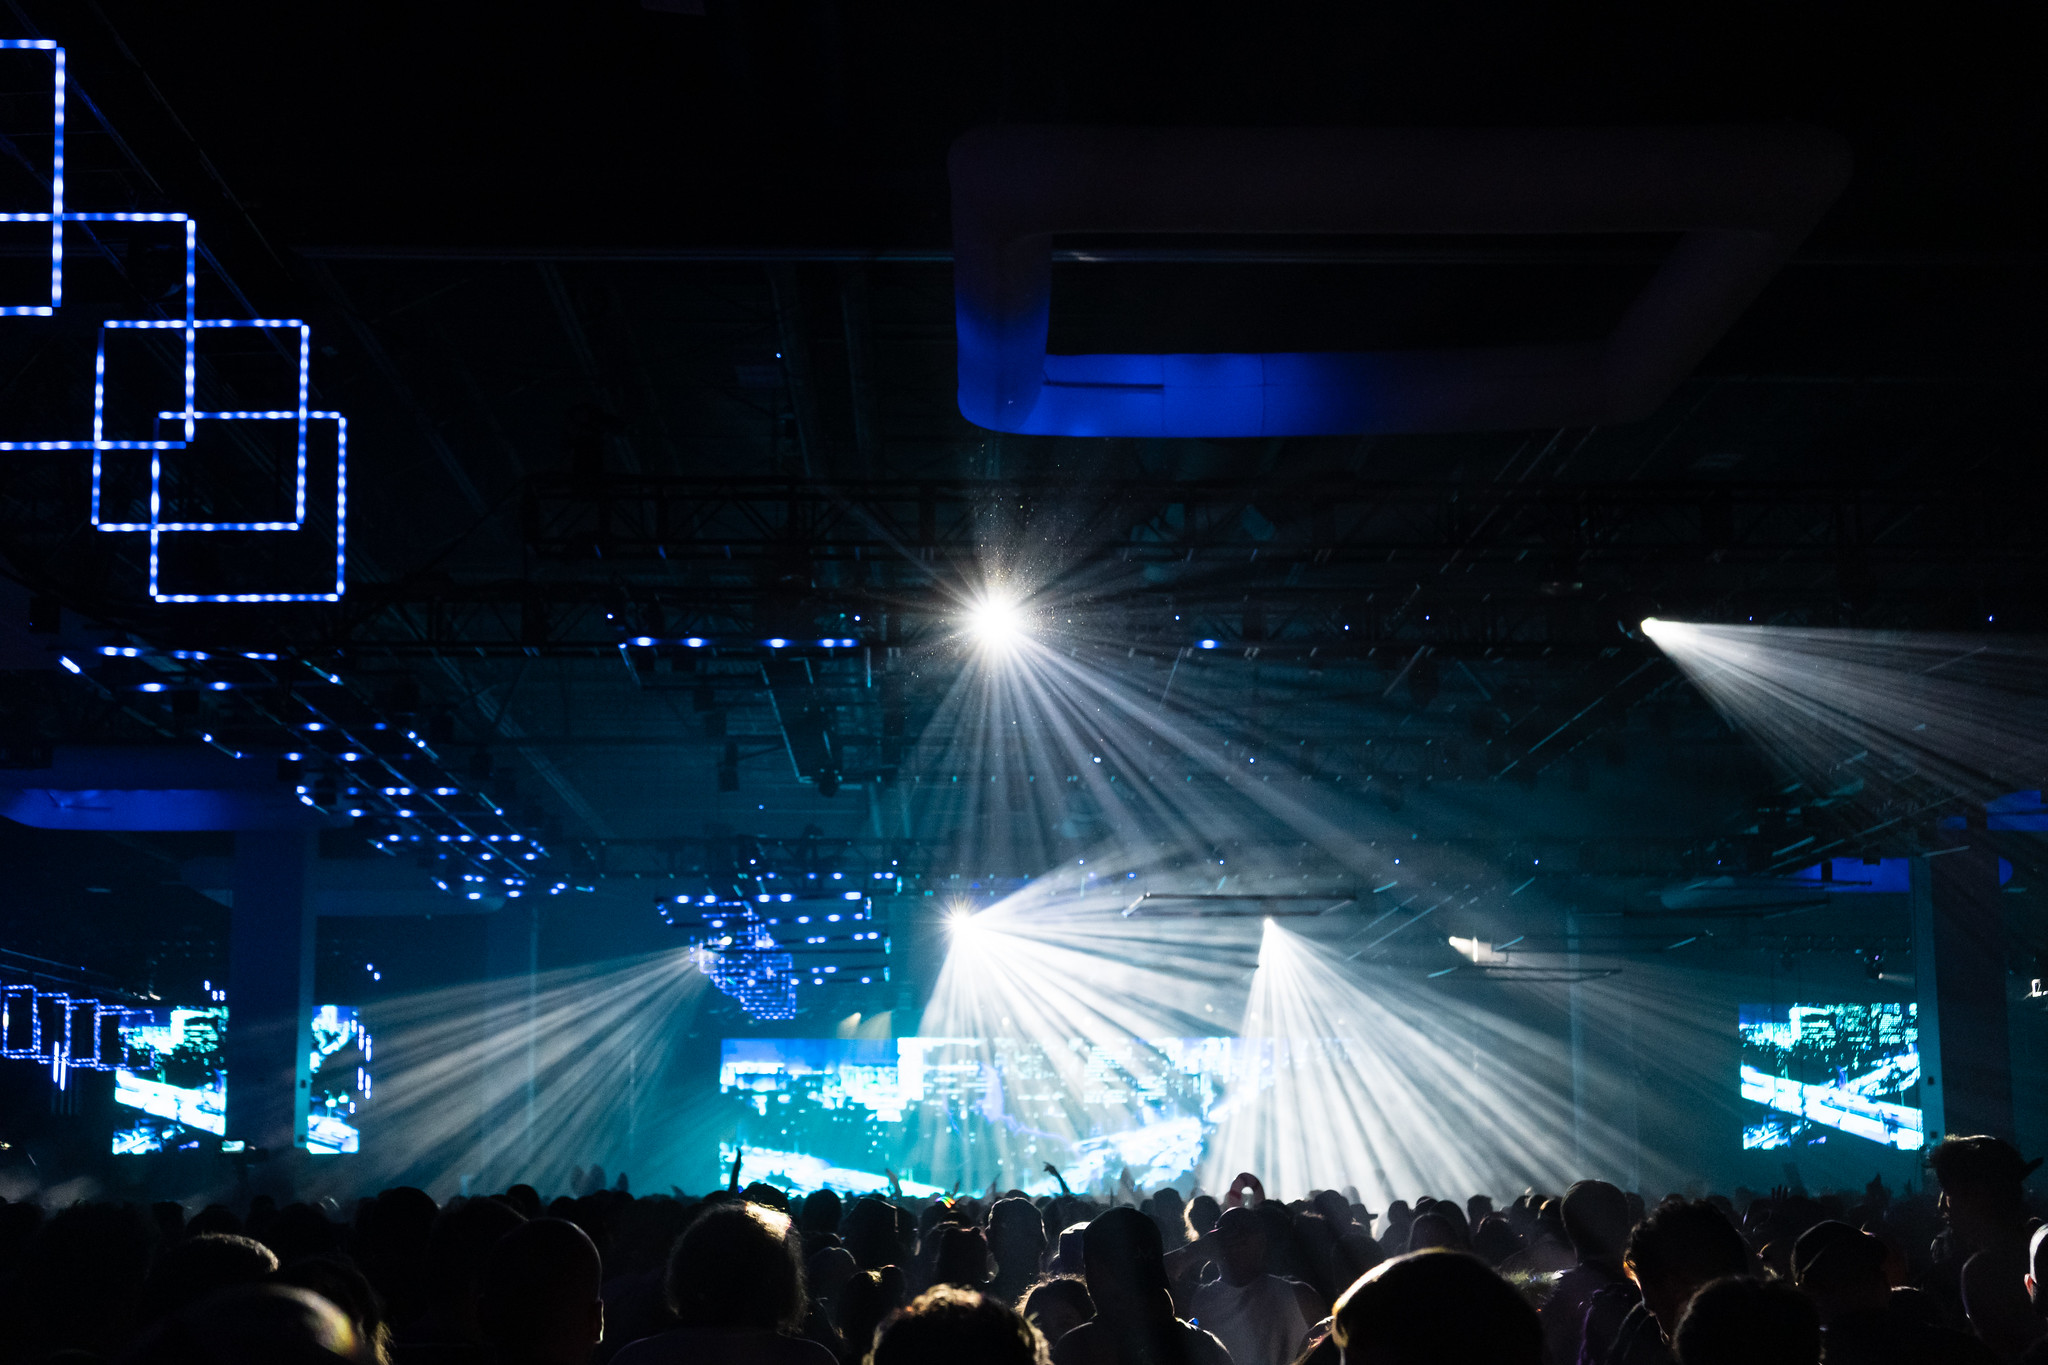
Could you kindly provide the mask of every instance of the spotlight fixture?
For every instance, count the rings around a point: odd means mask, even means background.
[[[1689,638],[1694,634],[1695,628],[1687,623],[1664,620],[1653,616],[1644,618],[1638,625],[1642,635],[1661,646],[1668,647],[1675,642]]]

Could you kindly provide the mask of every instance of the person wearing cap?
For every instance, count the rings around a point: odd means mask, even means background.
[[[1241,1207],[1224,1209],[1214,1232],[1190,1248],[1194,1256],[1213,1258],[1220,1272],[1216,1280],[1203,1284],[1191,1297],[1191,1318],[1221,1341],[1235,1365],[1283,1365],[1294,1358],[1311,1325],[1323,1317],[1322,1306],[1304,1286],[1269,1272],[1267,1231],[1256,1211]]]
[[[1795,1286],[1812,1300],[1820,1317],[1827,1365],[1919,1365],[1991,1365],[1996,1358],[1982,1343],[1966,1335],[1936,1326],[1912,1311],[1895,1292],[1886,1275],[1887,1249],[1878,1238],[1840,1221],[1827,1220],[1815,1225],[1796,1239],[1790,1263]]]
[[[1940,1205],[1960,1270],[1959,1287],[1962,1308],[1973,1331],[2002,1361],[2013,1361],[2040,1335],[2042,1325],[2025,1290],[2032,1225],[2024,1203],[2023,1182],[2042,1162],[2025,1160],[2013,1145],[1994,1136],[1948,1137],[1934,1147],[1927,1158],[1942,1189]]]
[[[1622,1259],[1632,1224],[1625,1194],[1616,1186],[1600,1180],[1580,1180],[1567,1189],[1562,1201],[1562,1220],[1577,1257],[1574,1267],[1562,1273],[1540,1310],[1547,1360],[1556,1365],[1577,1365],[1587,1313],[1595,1295],[1611,1288],[1619,1305],[1616,1321],[1633,1307],[1639,1296],[1623,1270]]]

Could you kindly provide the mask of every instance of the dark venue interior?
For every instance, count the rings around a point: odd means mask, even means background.
[[[582,6],[4,0],[0,42],[0,1363],[1026,1365],[1620,1365],[2048,1361],[2048,860],[2047,110],[2041,19],[2024,8],[1428,4],[855,6],[842,0],[592,0]]]

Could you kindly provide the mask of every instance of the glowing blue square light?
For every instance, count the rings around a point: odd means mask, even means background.
[[[153,601],[171,603],[338,601],[345,589],[346,421],[337,413],[309,410],[310,328],[298,319],[236,318],[200,319],[196,307],[197,223],[186,214],[155,212],[78,212],[65,209],[65,50],[50,39],[3,39],[0,50],[46,50],[52,56],[52,155],[48,211],[0,212],[0,222],[48,222],[51,228],[51,285],[47,304],[0,304],[0,316],[52,316],[63,303],[63,231],[68,222],[166,223],[180,226],[185,250],[182,306],[178,316],[103,320],[96,340],[92,434],[89,438],[65,440],[0,440],[0,451],[91,451],[91,524],[102,530],[149,535],[149,590]],[[299,531],[306,519],[307,491],[306,428],[310,420],[333,420],[337,423],[336,572],[334,591],[275,593],[181,593],[161,590],[159,542],[166,531],[203,533],[245,530]],[[291,420],[297,425],[296,478],[291,519],[259,523],[167,523],[161,517],[162,453],[189,448],[197,420]],[[297,403],[292,410],[281,412],[201,412],[196,409],[196,338],[200,329],[294,329],[299,332]],[[181,334],[183,357],[183,407],[158,414],[158,421],[178,424],[179,436],[116,440],[106,434],[106,335],[109,330],[175,330]],[[142,449],[151,453],[151,514],[148,522],[108,523],[101,516],[105,451]]]

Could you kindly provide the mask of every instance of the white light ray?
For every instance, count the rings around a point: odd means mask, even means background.
[[[1772,758],[1809,788],[1817,804],[1849,803],[1878,815],[1895,816],[1952,799],[1987,800],[2016,786],[2035,785],[2048,757],[2048,700],[2039,684],[2048,664],[2048,650],[2036,642],[1956,635],[1663,622],[1652,619],[1643,627],[1732,725],[1753,736]]]
[[[571,1167],[596,1161],[616,1170],[638,1164],[645,1173],[674,1168],[673,1142],[685,1129],[687,1116],[666,1112],[660,1096],[674,1041],[708,987],[685,954],[678,952],[548,971],[534,977],[530,996],[523,980],[479,982],[392,999],[362,1009],[377,1038],[374,1105],[363,1114],[363,1149],[341,1169],[314,1168],[351,1194],[393,1183],[415,1183],[442,1197],[460,1191],[467,1176],[473,1189],[499,1189],[519,1180],[560,1191]]]

